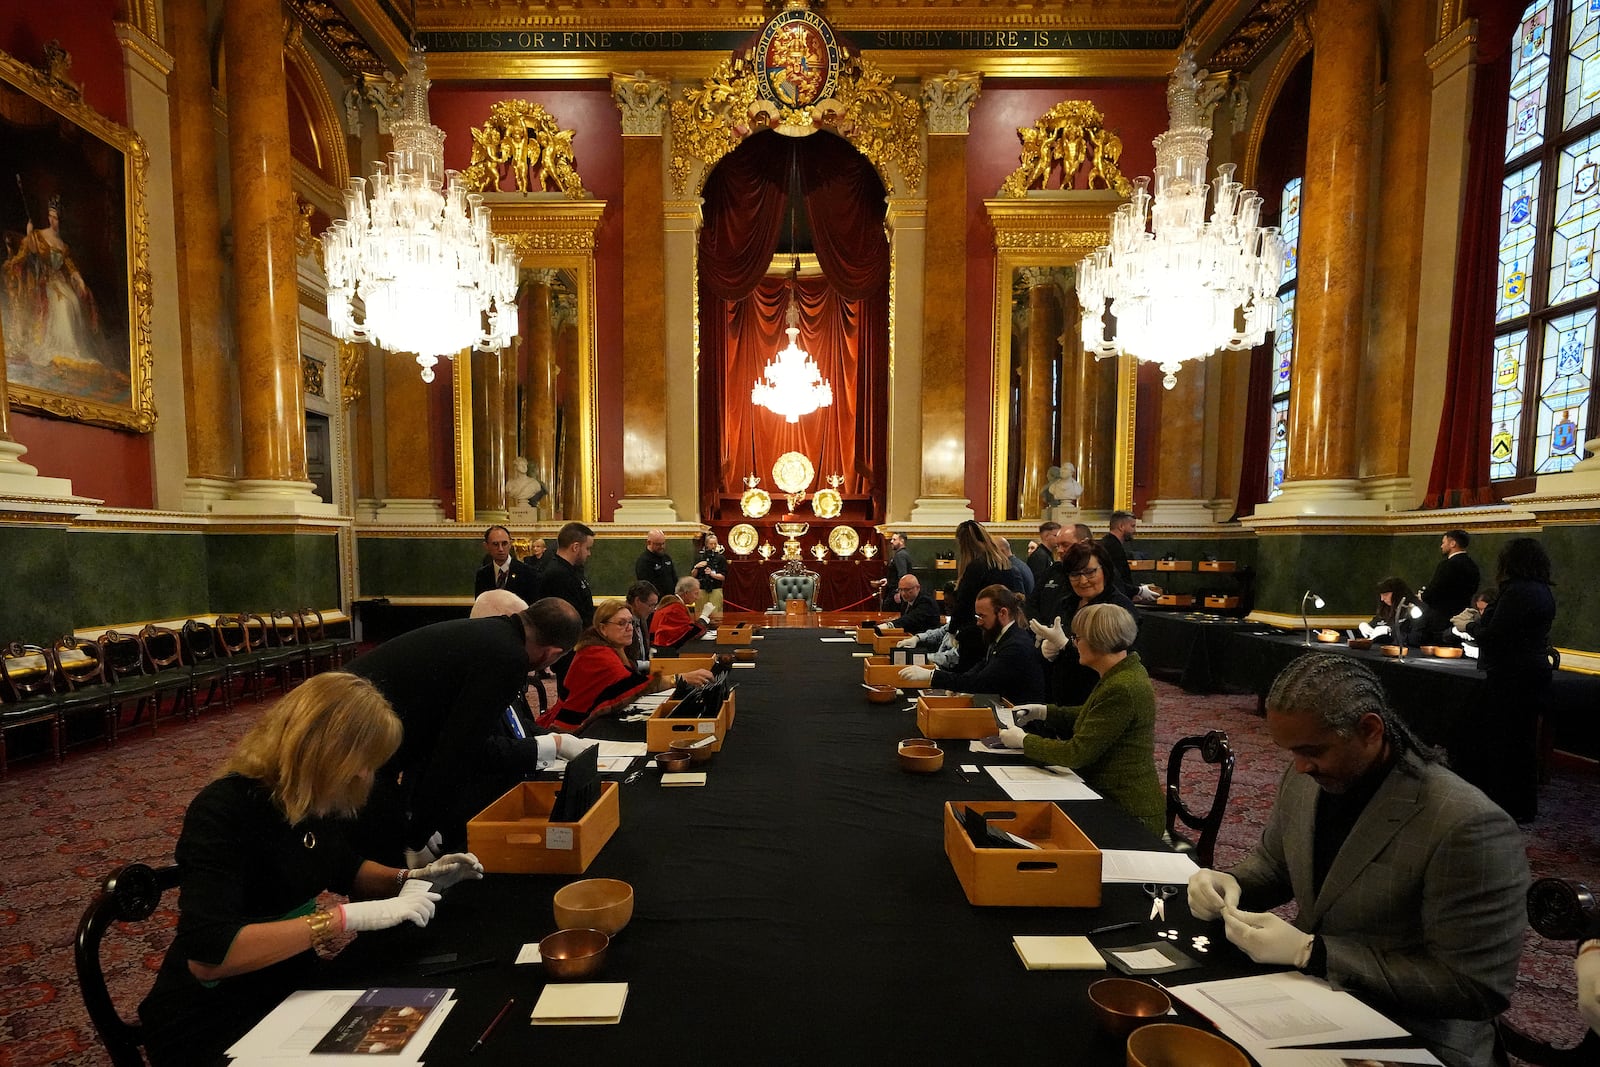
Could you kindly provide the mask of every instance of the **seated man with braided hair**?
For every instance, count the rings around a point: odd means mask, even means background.
[[[1230,873],[1201,869],[1188,882],[1188,907],[1201,920],[1223,919],[1227,937],[1258,963],[1294,966],[1364,1000],[1421,1039],[1436,1056],[1452,1067],[1488,1067],[1495,1062],[1492,1020],[1506,1008],[1515,982],[1524,932],[1529,874],[1522,834],[1498,805],[1443,766],[1393,713],[1374,674],[1358,661],[1330,653],[1301,656],[1280,674],[1267,697],[1266,727],[1274,743],[1292,756],[1258,846]],[[1292,924],[1268,912],[1292,899],[1299,909]]]

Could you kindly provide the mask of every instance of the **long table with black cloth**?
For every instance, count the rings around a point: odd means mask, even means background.
[[[1085,991],[1093,981],[1117,972],[1026,971],[1011,944],[1011,936],[1083,934],[1104,925],[1137,919],[1139,926],[1094,938],[1110,947],[1153,941],[1157,929],[1176,928],[1184,951],[1196,933],[1212,938],[1202,968],[1172,975],[1180,982],[1233,976],[1258,970],[1224,939],[1220,925],[1190,918],[1182,889],[1168,900],[1166,922],[1147,920],[1151,902],[1139,885],[1107,885],[1097,909],[978,907],[969,904],[943,849],[942,811],[945,801],[1005,799],[988,774],[964,775],[959,767],[1005,759],[971,754],[966,741],[943,741],[945,768],[929,776],[899,770],[895,742],[917,735],[914,712],[864,700],[858,645],[818,641],[839,631],[767,629],[753,670],[737,670],[737,717],[701,788],[663,788],[653,768],[621,789],[621,826],[584,875],[492,875],[448,889],[430,926],[362,935],[328,969],[328,988],[454,985],[458,1002],[427,1051],[427,1063],[458,1063],[510,996],[517,1002],[473,1061],[512,1064],[640,1057],[664,1063],[954,1062],[1026,1052],[1072,1053],[1073,1063],[1121,1065],[1126,1044],[1098,1027]],[[546,981],[541,965],[514,965],[519,948],[553,933],[552,894],[579,877],[614,877],[633,884],[636,904],[632,922],[614,938],[598,981],[630,984],[620,1025],[531,1027],[528,1016]],[[1069,816],[1101,847],[1162,848],[1146,829],[1110,801],[1062,802]],[[427,978],[419,961],[450,951],[462,961],[494,959],[490,968]],[[614,739],[642,739],[643,726],[607,720],[601,733]],[[1177,1021],[1207,1026],[1180,1005]]]

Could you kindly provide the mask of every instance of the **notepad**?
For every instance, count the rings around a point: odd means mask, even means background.
[[[661,785],[667,787],[705,786],[707,779],[707,773],[703,772],[666,772],[661,775]]]
[[[1017,935],[1012,938],[1014,947],[1028,970],[1104,970],[1106,966],[1104,959],[1086,936],[1033,936]]]
[[[627,983],[554,983],[546,985],[531,1014],[532,1025],[599,1025],[619,1023],[629,988]]]

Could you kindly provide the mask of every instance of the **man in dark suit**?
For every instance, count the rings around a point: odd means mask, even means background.
[[[919,634],[939,626],[939,615],[937,607],[931,598],[922,592],[920,582],[914,574],[908,574],[901,578],[897,589],[896,600],[901,609],[901,616],[877,625],[877,630],[896,629],[912,635]]]
[[[558,535],[556,552],[545,555],[547,560],[539,576],[541,596],[563,599],[576,609],[583,627],[588,627],[593,618],[595,607],[592,592],[584,569],[593,547],[594,531],[581,522],[569,522],[562,527]]]
[[[1478,564],[1465,552],[1471,540],[1468,531],[1452,528],[1441,537],[1440,550],[1443,556],[1426,586],[1419,595],[1424,613],[1418,624],[1418,643],[1460,643],[1450,635],[1451,619],[1470,606],[1479,587],[1480,573]]]
[[[507,589],[531,604],[537,595],[537,578],[534,568],[512,556],[510,533],[505,527],[496,525],[486,529],[483,540],[485,552],[490,559],[477,570],[474,583],[474,598],[490,589]]]
[[[641,581],[630,586],[625,595],[625,601],[634,620],[627,657],[637,669],[645,671],[650,670],[651,650],[648,623],[660,600],[659,592],[652,583]]]
[[[1512,819],[1482,793],[1441,765],[1387,706],[1383,689],[1369,668],[1345,656],[1316,654],[1300,657],[1280,674],[1267,698],[1266,727],[1275,744],[1292,755],[1259,845],[1230,873],[1202,869],[1189,879],[1189,910],[1202,921],[1223,917],[1227,937],[1259,963],[1292,966],[1358,996],[1421,1039],[1438,1058],[1452,1067],[1488,1067],[1495,1062],[1492,1020],[1506,1008],[1515,984],[1524,931],[1529,874],[1523,839]],[[1269,912],[1292,899],[1298,908],[1292,924]]]
[[[1111,583],[1131,601],[1152,601],[1161,595],[1161,589],[1155,585],[1137,583],[1133,577],[1125,544],[1133,540],[1138,521],[1131,513],[1119,510],[1112,513],[1109,520],[1109,531],[1100,541],[1110,558],[1112,567]]]
[[[1048,521],[1041,524],[1038,529],[1039,535],[1038,547],[1029,554],[1026,561],[1034,577],[1036,585],[1046,569],[1055,561],[1058,541],[1061,528],[1060,524],[1053,521]]]
[[[569,604],[546,597],[518,614],[438,623],[395,637],[353,661],[347,670],[371,681],[386,696],[405,728],[399,749],[377,774],[370,800],[359,817],[363,854],[385,863],[401,860],[401,850],[418,851],[438,832],[447,852],[465,848],[465,821],[474,813],[462,807],[463,785],[479,772],[477,756],[485,738],[495,733],[504,710],[524,693],[529,673],[542,670],[575,644],[579,630],[577,614]]]
[[[897,590],[900,580],[913,572],[912,560],[908,550],[905,536],[900,533],[891,534],[889,540],[890,554],[885,578],[875,579],[872,584],[879,592],[881,606],[883,610],[894,610],[897,606],[897,593],[889,593],[888,589],[893,588]]]
[[[1046,693],[1042,659],[1035,650],[1031,633],[1023,620],[1021,599],[1016,592],[996,583],[979,591],[975,604],[976,625],[983,634],[984,648],[982,658],[966,671],[954,671],[917,666],[907,667],[900,672],[901,679],[911,684],[926,683],[956,692],[997,694],[1014,704],[1041,703]]]
[[[667,540],[664,531],[657,529],[648,532],[645,550],[637,558],[634,567],[634,578],[636,582],[649,582],[660,592],[675,589],[678,579],[675,562],[666,550]]]

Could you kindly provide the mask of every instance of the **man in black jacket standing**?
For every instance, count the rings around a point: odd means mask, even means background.
[[[1111,583],[1131,601],[1152,601],[1162,593],[1161,589],[1153,585],[1137,583],[1133,578],[1125,543],[1133,539],[1137,521],[1131,513],[1119,510],[1112,513],[1109,520],[1109,531],[1100,541],[1110,558],[1112,566]]]
[[[576,608],[582,628],[587,628],[593,620],[595,608],[592,592],[584,569],[594,543],[594,531],[581,522],[569,522],[562,527],[557,537],[557,549],[553,554],[547,553],[546,561],[539,578],[541,596],[563,599]]]
[[[1440,550],[1443,556],[1426,586],[1418,595],[1424,612],[1418,626],[1417,641],[1436,644],[1460,642],[1450,637],[1451,619],[1469,606],[1479,587],[1480,573],[1478,565],[1466,552],[1471,536],[1462,528],[1445,531],[1441,539]]]
[[[490,589],[507,589],[526,602],[532,602],[537,596],[537,577],[533,566],[516,559],[511,552],[511,537],[506,527],[497,525],[487,528],[483,537],[484,549],[489,558],[478,570],[475,576],[473,596],[477,597]]]
[[[647,532],[646,548],[636,560],[634,567],[634,578],[636,582],[649,582],[663,595],[668,591],[675,589],[678,579],[675,562],[666,551],[667,539],[664,531],[657,529]]]

